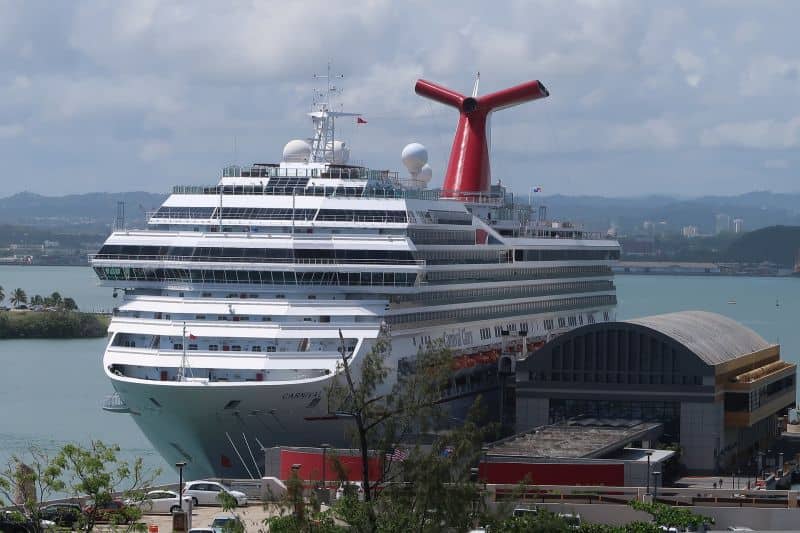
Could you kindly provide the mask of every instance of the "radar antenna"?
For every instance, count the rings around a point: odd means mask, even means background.
[[[326,88],[314,90],[313,109],[310,114],[314,125],[314,136],[311,142],[311,153],[308,161],[322,163],[335,161],[335,118],[345,116],[359,116],[361,113],[346,113],[339,111],[334,111],[333,104],[335,97],[341,95],[342,88],[334,84],[334,80],[344,78],[344,74],[331,74],[331,62],[327,62],[327,74],[312,76],[316,80],[326,79]]]

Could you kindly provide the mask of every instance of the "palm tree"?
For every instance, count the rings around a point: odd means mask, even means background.
[[[11,296],[10,301],[14,307],[18,307],[23,304],[27,303],[27,296],[24,290],[20,288],[18,288],[13,291]]]
[[[63,308],[68,311],[77,311],[78,307],[76,303],[73,298],[69,297],[67,297],[63,299]]]
[[[47,299],[49,300],[50,304],[54,307],[61,307],[63,302],[62,297],[59,292],[53,292]]]
[[[0,286],[0,303],[2,303],[3,302],[5,298],[5,294],[4,290],[2,286]]]
[[[38,295],[38,294],[33,296],[30,300],[30,304],[35,306],[36,305],[42,305],[44,304],[44,300],[41,295]]]

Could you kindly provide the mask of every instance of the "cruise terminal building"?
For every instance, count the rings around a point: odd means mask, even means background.
[[[796,365],[780,359],[780,346],[768,342],[752,330],[724,316],[703,311],[685,311],[621,321],[586,325],[562,334],[516,366],[517,432],[524,432],[533,428],[575,419],[588,419],[600,424],[605,420],[629,420],[663,424],[662,443],[680,443],[681,462],[691,472],[718,472],[728,468],[747,465],[778,433],[777,417],[796,404]]]

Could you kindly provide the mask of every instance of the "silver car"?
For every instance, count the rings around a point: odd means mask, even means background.
[[[154,490],[147,493],[141,501],[130,500],[126,500],[126,505],[137,506],[144,514],[167,514],[179,510],[181,506],[179,501],[177,492],[169,490]],[[183,496],[184,505],[184,509],[188,509],[188,505],[191,500],[188,496]]]

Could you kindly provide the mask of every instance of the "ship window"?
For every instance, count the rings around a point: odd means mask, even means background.
[[[177,343],[173,344],[173,349],[176,350],[182,350],[183,348],[183,347],[182,343]]]
[[[188,346],[188,350],[196,350],[198,349],[198,345],[196,344],[189,344]]]
[[[241,351],[241,346],[237,345],[232,345],[231,347],[231,351]]]
[[[219,350],[218,345],[214,344],[209,344],[208,349],[210,351],[217,351]]]
[[[267,352],[274,352],[276,351],[276,347],[274,346],[268,346],[267,348]]]
[[[256,346],[252,346],[251,351],[256,352],[261,352],[261,346],[255,345]]]

